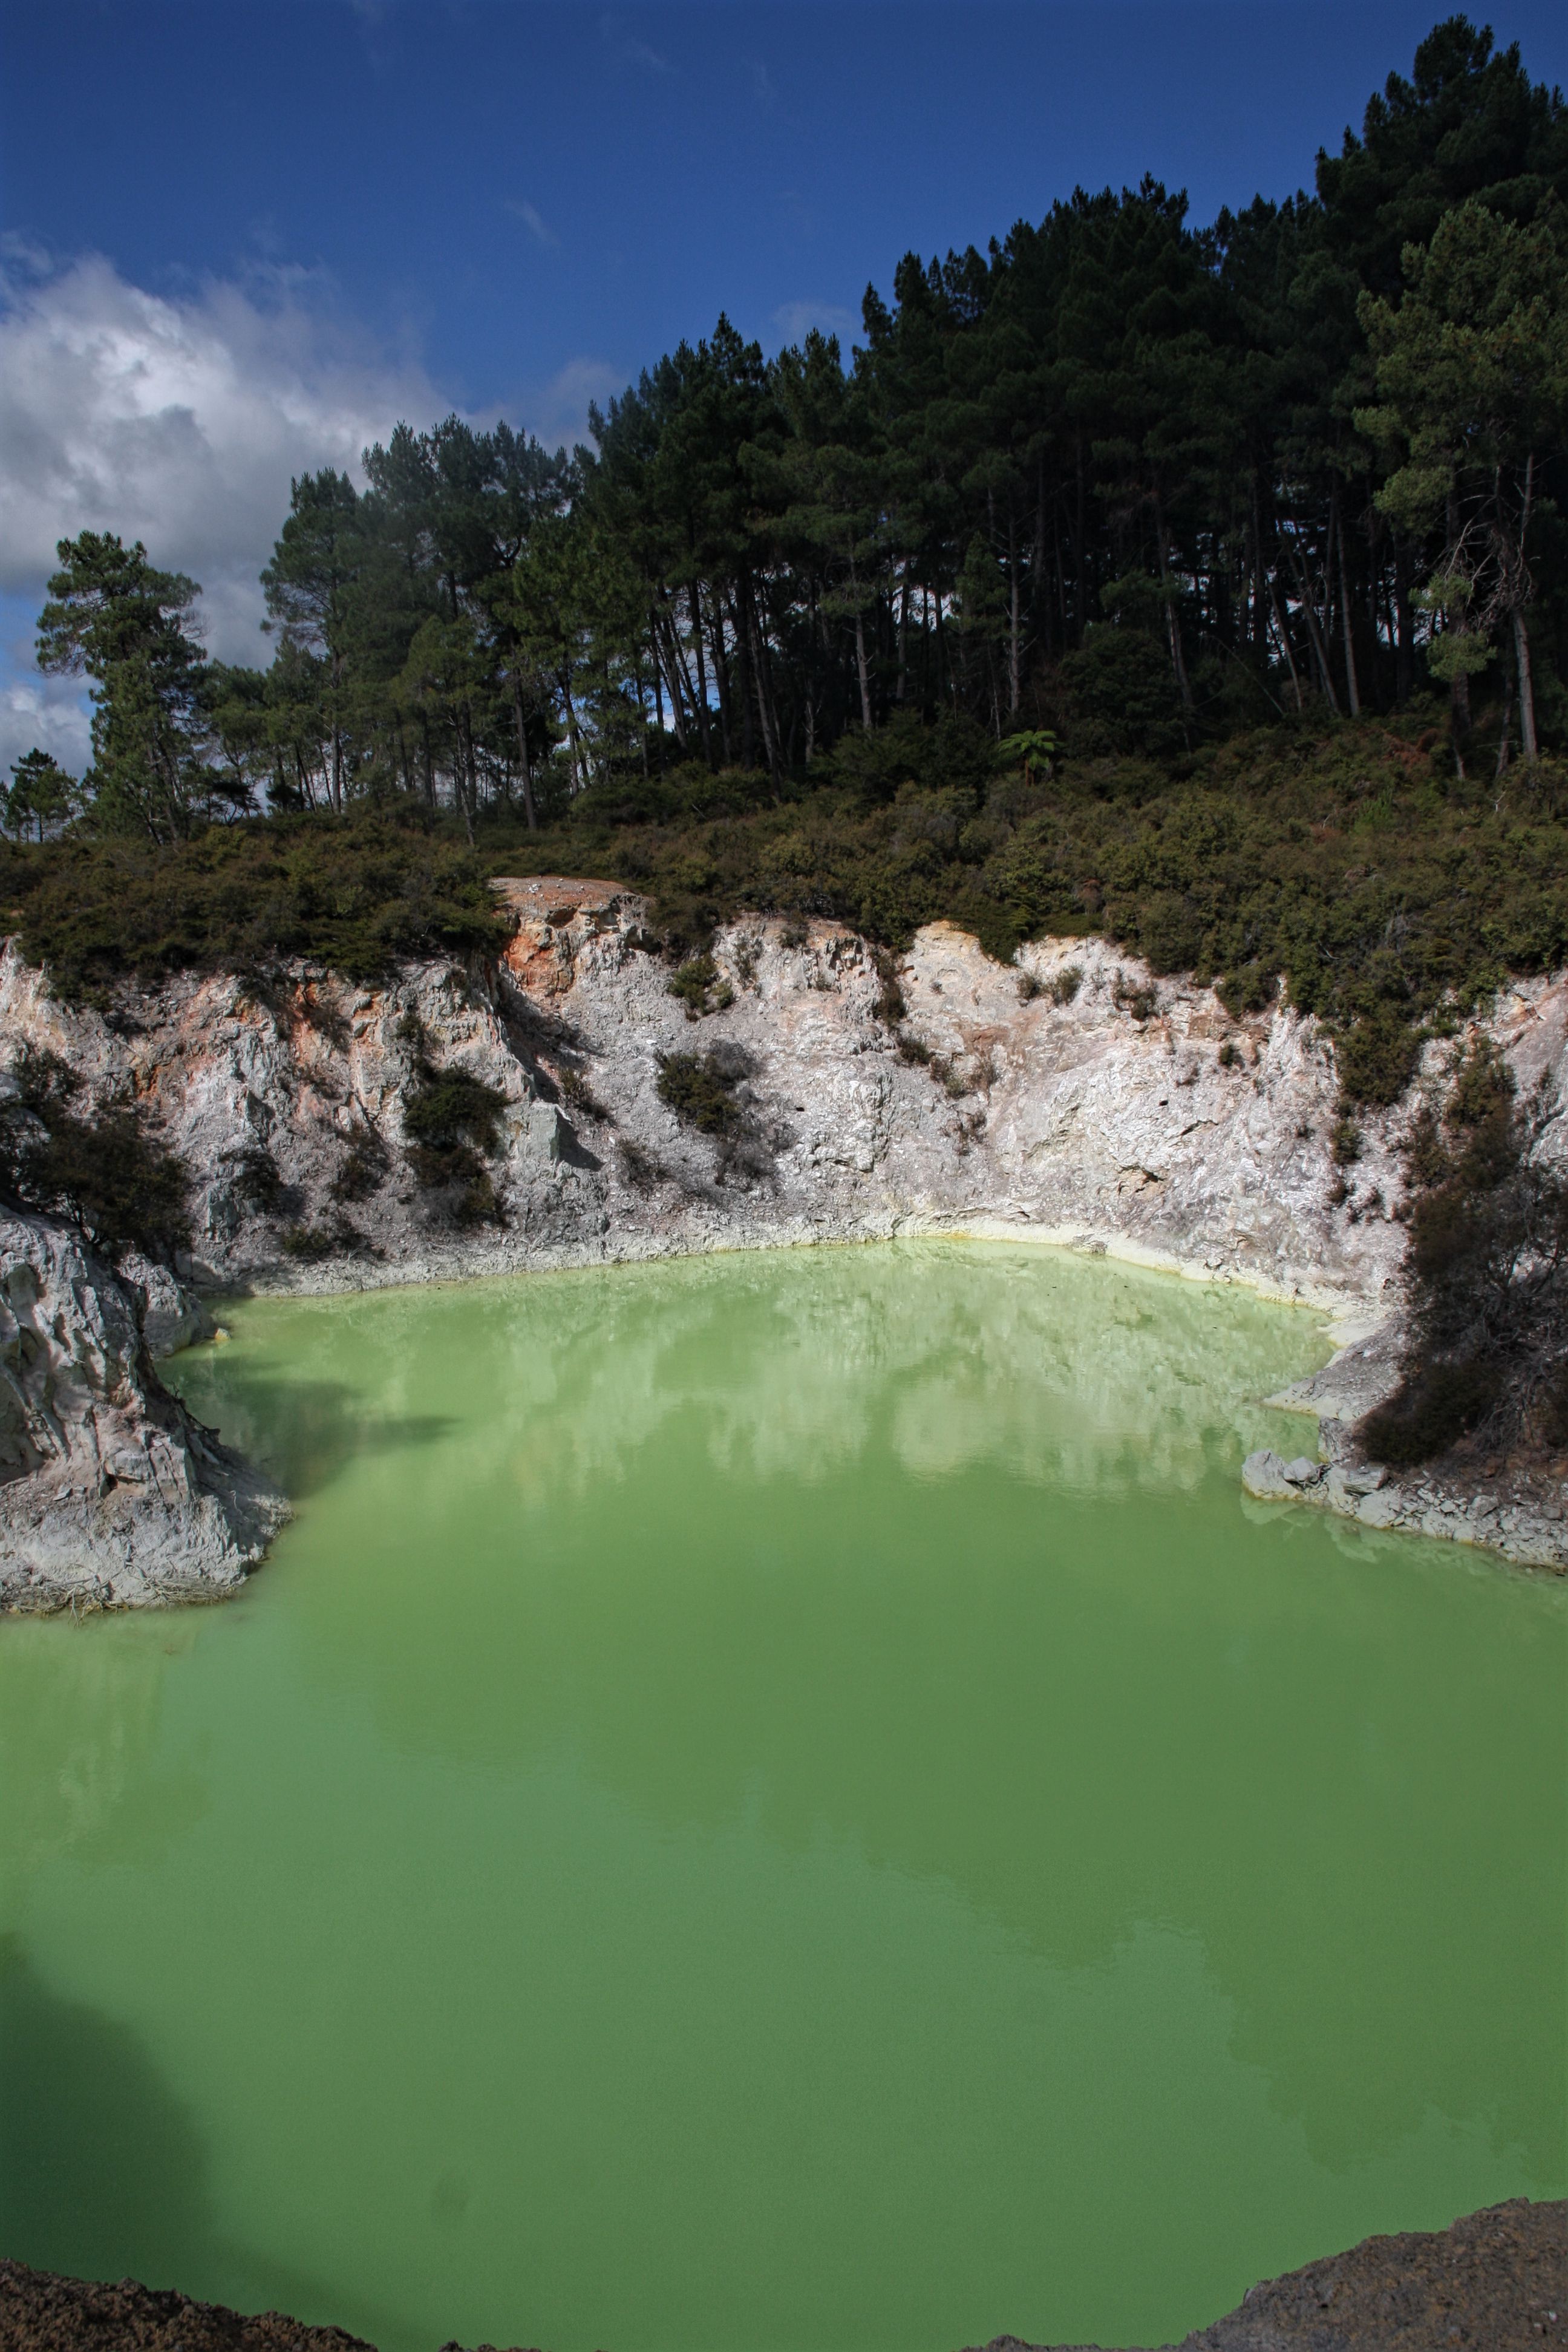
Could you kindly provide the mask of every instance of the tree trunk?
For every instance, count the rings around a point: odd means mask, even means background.
[[[1086,488],[1082,430],[1076,436],[1076,503],[1073,545],[1075,565],[1074,615],[1075,635],[1081,645],[1086,621],[1087,593],[1087,568]]]
[[[432,814],[437,806],[434,777],[433,759],[428,722],[426,715],[421,707],[420,720],[426,800]]]
[[[1523,608],[1517,604],[1511,614],[1519,691],[1522,756],[1526,761],[1533,761],[1538,755],[1530,646]]]
[[[1165,601],[1169,645],[1174,671],[1184,708],[1189,711],[1194,708],[1194,698],[1184,661],[1173,595],[1167,592]],[[1162,516],[1157,514],[1157,540],[1163,584],[1169,593],[1170,583],[1165,530]]]
[[[1008,538],[1010,588],[1009,633],[1009,716],[1016,719],[1021,696],[1021,624],[1016,515],[1013,499],[1008,496]]]
[[[716,585],[712,593],[711,648],[719,703],[722,758],[726,766],[733,764],[733,753],[731,707],[731,700],[727,656],[724,641],[721,594]]]
[[[1524,549],[1531,520],[1533,489],[1533,452],[1527,460],[1524,488],[1521,501],[1518,560],[1519,580],[1512,614],[1515,652],[1519,683],[1522,753],[1526,761],[1532,761],[1538,755],[1530,647],[1523,606],[1528,589],[1528,574],[1525,570]]]
[[[1402,708],[1408,700],[1414,688],[1415,672],[1414,612],[1410,603],[1407,553],[1401,535],[1396,530],[1394,536],[1394,567],[1395,665],[1395,705]]]
[[[850,561],[851,587],[855,596],[855,638],[862,722],[865,731],[871,731],[873,720],[863,614],[858,598],[857,576],[853,556]]]
[[[1333,684],[1326,647],[1321,629],[1306,569],[1292,531],[1289,543],[1310,640],[1319,670],[1325,697],[1332,712],[1339,716],[1340,706]]]
[[[1289,669],[1298,713],[1303,711],[1304,700],[1300,678],[1295,664],[1289,633],[1279,598],[1276,582],[1271,572],[1268,578],[1268,591],[1275,624]]]
[[[1338,551],[1341,592],[1341,608],[1348,701],[1352,717],[1359,717],[1362,712],[1353,640],[1352,610],[1345,551],[1342,516],[1336,514],[1338,524]]]
[[[512,692],[514,715],[519,748],[524,809],[529,831],[537,831],[538,824],[533,793],[531,761],[527,745],[525,719],[520,678],[514,667],[512,675]]]
[[[688,593],[698,675],[697,712],[703,758],[711,769],[712,763],[710,721],[710,709],[700,604],[697,587],[694,580],[689,586]]]
[[[745,622],[751,643],[751,662],[765,754],[771,776],[776,783],[782,776],[782,758],[763,637],[750,579],[743,579],[742,585]]]
[[[567,718],[569,754],[573,775],[574,794],[579,793],[586,787],[585,765],[581,752],[579,733],[571,688],[569,668],[563,666],[558,673],[558,681],[561,687]]]

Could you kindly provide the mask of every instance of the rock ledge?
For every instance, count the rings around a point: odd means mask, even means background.
[[[183,1307],[170,1278],[151,1268],[133,1288],[97,1258],[71,1230],[47,1218],[0,1213],[0,1610],[121,1607],[224,1596],[237,1588],[290,1512],[272,1482],[199,1424],[157,1378],[143,1336],[142,1314],[164,1340],[189,1328],[201,1310]]]

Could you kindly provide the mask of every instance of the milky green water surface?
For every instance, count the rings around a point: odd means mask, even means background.
[[[937,2352],[1010,2328],[1034,2339],[1163,2342],[1236,2303],[1249,2282],[1381,2229],[1436,2225],[1487,2200],[1567,2189],[1568,1634],[1564,1589],[1464,1553],[1243,1501],[1236,1470],[1250,1444],[1300,1444],[1310,1427],[1253,1402],[1327,1352],[1310,1317],[1108,1265],[998,1247],[927,1245],[763,1255],[236,1309],[232,1339],[169,1368],[199,1413],[275,1465],[300,1499],[300,1518],[238,1601],[163,1616],[0,1625],[0,2250],[45,2264],[337,2320],[398,2352],[460,2340],[660,2352]]]

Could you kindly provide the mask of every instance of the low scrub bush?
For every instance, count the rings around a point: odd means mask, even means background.
[[[25,1046],[10,1071],[15,1091],[0,1103],[0,1195],[15,1205],[63,1218],[109,1256],[132,1245],[153,1258],[167,1260],[190,1239],[185,1199],[189,1174],[182,1161],[147,1132],[137,1107],[124,1099],[83,1106],[80,1080],[54,1055]]]
[[[681,1123],[705,1135],[721,1138],[738,1136],[745,1122],[745,1113],[734,1091],[747,1070],[743,1055],[720,1047],[703,1055],[678,1052],[660,1055],[656,1092]]]
[[[405,1093],[403,1113],[408,1159],[419,1183],[427,1192],[446,1194],[446,1208],[455,1223],[465,1226],[505,1223],[504,1209],[481,1154],[494,1154],[500,1148],[500,1119],[506,1104],[506,1096],[461,1068],[436,1069],[423,1057],[423,1032],[419,1029],[420,1052],[410,1089]]]
[[[705,951],[684,961],[668,982],[668,992],[682,1002],[689,1020],[694,1021],[712,1012],[728,1008],[734,1001],[733,988],[721,977],[713,955]]]
[[[400,955],[492,950],[502,938],[486,874],[595,873],[642,890],[689,1010],[713,1003],[704,966],[719,924],[756,912],[783,915],[785,944],[804,945],[812,918],[835,919],[896,953],[923,923],[952,919],[1005,961],[1030,937],[1100,934],[1162,972],[1183,971],[1216,986],[1234,1019],[1265,1011],[1279,996],[1326,1021],[1337,1040],[1346,1107],[1393,1101],[1412,1075],[1423,1039],[1481,1001],[1506,972],[1540,972],[1568,959],[1568,772],[1548,759],[1489,778],[1457,778],[1426,709],[1390,720],[1298,720],[1188,749],[1165,738],[1168,712],[1120,701],[1126,682],[1100,674],[1127,650],[1107,639],[1073,687],[1082,722],[1062,760],[999,767],[994,745],[970,720],[900,719],[869,735],[855,730],[805,776],[784,782],[692,769],[584,792],[558,821],[531,835],[502,814],[480,823],[472,852],[455,827],[412,803],[388,803],[343,819],[293,815],[214,827],[165,850],[121,838],[0,845],[0,919],[68,995],[192,965],[257,968],[282,955],[310,956],[354,979],[382,976]]]
[[[1400,1390],[1363,1423],[1361,1437],[1369,1453],[1395,1465],[1424,1462],[1472,1434],[1498,1446],[1560,1444],[1568,1387],[1568,1184],[1541,1147],[1556,1110],[1543,1088],[1520,1102],[1507,1064],[1484,1042],[1460,1057],[1443,1107],[1423,1108],[1405,1142],[1410,1196],[1407,1272],[1412,1301],[1410,1333]]]
[[[207,827],[190,840],[162,845],[119,835],[0,848],[0,921],[20,934],[24,955],[47,968],[52,983],[67,999],[99,1000],[126,976],[152,983],[180,969],[260,969],[282,957],[310,958],[354,981],[383,978],[401,956],[497,950],[506,936],[480,860],[423,817],[416,804],[343,817],[289,815]]]

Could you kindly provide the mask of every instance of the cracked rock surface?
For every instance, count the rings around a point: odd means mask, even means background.
[[[1370,2238],[1345,2253],[1321,2260],[1250,2290],[1239,2309],[1186,2338],[1177,2352],[1444,2352],[1456,2344],[1484,2352],[1527,2352],[1568,2342],[1568,2202],[1535,2202],[1519,2199],[1461,2219],[1446,2231]],[[311,2327],[273,2311],[253,2317],[125,2280],[113,2285],[74,2280],[0,2260],[0,2352],[374,2352],[374,2347],[333,2326]],[[1009,2336],[994,2339],[985,2352],[1050,2352]],[[1078,2346],[1055,2352],[1098,2352],[1098,2347]]]
[[[1568,2201],[1537,2202],[1518,2199],[1458,2220],[1444,2231],[1373,2236],[1347,2252],[1320,2261],[1251,2289],[1238,2309],[1163,2352],[1446,2352],[1454,2346],[1470,2346],[1478,2352],[1519,2352],[1568,2342]],[[984,2352],[1100,2352],[1094,2347],[1037,2347],[1003,2336]]]
[[[1356,1489],[1342,1431],[1393,1385],[1404,1244],[1400,1148],[1413,1100],[1360,1117],[1354,1165],[1334,1163],[1337,1077],[1331,1044],[1317,1023],[1282,1004],[1235,1021],[1208,988],[1162,977],[1100,939],[1035,941],[1003,967],[951,924],[930,925],[895,959],[837,924],[745,917],[716,934],[710,984],[675,994],[637,894],[591,877],[540,877],[496,883],[514,931],[498,963],[416,963],[374,988],[299,963],[266,978],[191,974],[119,995],[110,1013],[62,1004],[10,942],[0,955],[0,1058],[29,1044],[60,1055],[93,1100],[128,1094],[191,1171],[192,1252],[176,1283],[158,1268],[127,1269],[153,1355],[201,1335],[199,1290],[331,1290],[716,1250],[946,1232],[1040,1238],[1323,1305],[1356,1321],[1355,1345],[1286,1401],[1321,1416],[1325,1461],[1292,1480],[1284,1463],[1248,1465],[1254,1494],[1350,1510],[1363,1524],[1458,1536],[1544,1565],[1568,1559],[1552,1497],[1441,1492],[1430,1480]],[[483,1186],[465,1199],[425,1183],[404,1122],[410,1099],[430,1075],[467,1074],[501,1099]],[[1542,1076],[1561,1093],[1568,1061],[1568,976],[1506,990],[1484,1024],[1527,1091]],[[659,1090],[666,1058],[689,1055],[725,1089],[724,1132],[684,1122]],[[1450,1048],[1431,1045],[1416,1087],[1433,1085]]]
[[[320,1291],[557,1264],[955,1229],[1033,1234],[1331,1303],[1385,1299],[1402,1258],[1392,1117],[1368,1120],[1350,1190],[1330,1157],[1337,1076],[1319,1025],[1286,1008],[1233,1022],[1208,989],[1162,979],[1100,940],[1036,942],[1004,968],[950,924],[927,926],[895,967],[838,925],[750,918],[719,932],[709,1011],[689,1019],[635,894],[597,881],[544,877],[497,885],[516,928],[499,966],[413,965],[374,989],[299,965],[260,998],[233,975],[188,976],[124,998],[112,1017],[61,1005],[11,946],[0,962],[0,1034],[55,1051],[98,1093],[126,1087],[193,1171],[195,1283]],[[462,1069],[505,1097],[491,1176],[504,1222],[462,1224],[418,1184],[405,1152],[404,1110],[422,1051],[438,1070]],[[719,1055],[731,1071],[740,1143],[685,1127],[658,1092],[661,1055]],[[270,1200],[254,1181],[259,1158],[277,1172]]]
[[[237,1588],[289,1513],[282,1496],[265,1476],[205,1431],[161,1383],[147,1353],[137,1309],[147,1315],[162,1339],[202,1318],[161,1268],[139,1289],[122,1281],[69,1230],[51,1219],[0,1213],[0,1607],[15,1610],[123,1606],[221,1595]]]

